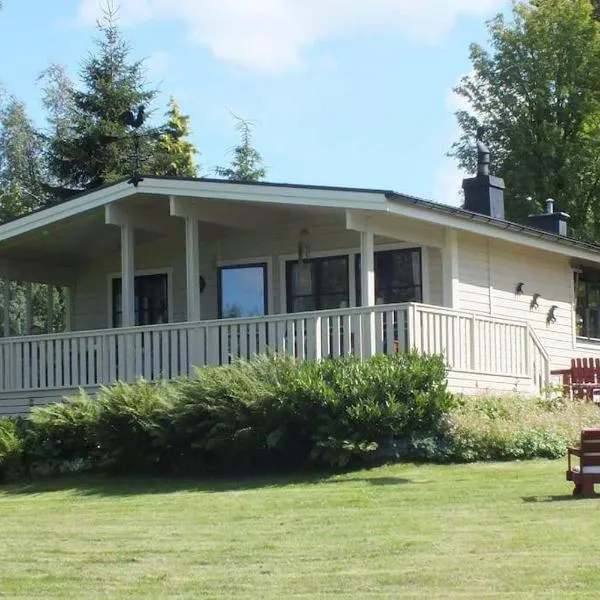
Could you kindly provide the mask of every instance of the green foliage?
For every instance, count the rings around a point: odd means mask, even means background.
[[[199,153],[192,143],[185,139],[190,135],[189,116],[183,115],[176,101],[171,97],[169,103],[169,109],[165,115],[168,121],[157,141],[154,151],[149,172],[154,175],[180,177],[197,177],[198,169],[194,161],[194,155]]]
[[[18,472],[21,466],[22,444],[22,440],[18,433],[16,420],[11,419],[0,419],[0,483]]]
[[[441,357],[410,354],[379,355],[365,362],[352,357],[318,362],[297,362],[285,356],[264,356],[227,366],[198,369],[196,377],[154,384],[141,380],[133,384],[119,383],[101,390],[95,400],[82,393],[64,402],[32,410],[31,417],[15,428],[10,421],[0,433],[0,471],[11,461],[35,473],[93,470],[124,473],[188,473],[237,474],[313,468],[343,468],[395,459],[418,458],[437,462],[555,458],[565,455],[566,446],[577,441],[581,427],[600,425],[596,406],[568,401],[515,397],[457,398],[446,392],[446,369]]]
[[[600,426],[600,417],[596,405],[560,400],[549,401],[537,398],[512,397],[463,398],[460,404],[449,416],[449,434],[442,446],[443,456],[439,457],[460,461],[501,460],[527,459],[536,457],[547,458],[558,458],[565,455],[567,446],[577,442],[583,427]]]
[[[23,430],[23,459],[29,469],[38,472],[90,469],[127,473],[162,472],[253,472],[265,470],[302,468],[310,466],[343,467],[356,464],[373,455],[383,441],[424,430],[438,432],[453,401],[445,386],[445,369],[441,358],[408,354],[376,357],[364,362],[351,358],[320,362],[295,362],[290,357],[266,356],[228,366],[199,369],[195,378],[169,383],[151,384],[141,380],[132,385],[121,383],[101,390],[94,401],[83,393],[61,403],[34,409]]]
[[[147,108],[156,95],[156,91],[145,87],[143,61],[130,62],[130,48],[122,36],[116,22],[116,12],[109,4],[102,21],[98,23],[99,37],[97,41],[97,52],[86,59],[81,69],[82,89],[71,85],[63,102],[54,102],[60,92],[64,96],[65,90],[57,90],[58,85],[69,85],[60,78],[50,78],[55,83],[46,89],[46,99],[50,98],[50,106],[62,106],[67,112],[49,111],[51,128],[49,143],[48,162],[52,177],[57,183],[55,190],[58,195],[65,195],[74,190],[85,190],[115,181],[132,173],[134,169],[133,153],[137,153],[147,160],[151,154],[155,141],[150,137],[138,134],[139,152],[135,148],[136,141],[121,117],[125,111],[134,110],[142,104]],[[143,134],[145,130],[142,126],[138,133]]]
[[[25,105],[13,97],[4,98],[0,89],[0,224],[12,220],[37,209],[45,203],[46,199],[41,183],[44,172],[40,140],[34,127],[26,112]]]
[[[591,0],[525,0],[514,3],[512,20],[507,21],[501,14],[489,23],[489,50],[477,44],[470,46],[472,71],[462,79],[455,92],[468,103],[468,110],[460,110],[456,115],[463,135],[453,146],[452,154],[457,157],[461,166],[474,172],[476,160],[474,142],[477,126],[483,126],[492,157],[494,173],[504,178],[506,183],[506,215],[511,220],[524,221],[529,213],[542,211],[546,198],[556,199],[557,208],[570,214],[570,226],[576,235],[593,240],[600,234],[600,164],[598,160],[600,133],[600,23],[593,17]]]
[[[176,409],[175,426],[178,433],[178,443],[182,449],[189,448],[191,462],[203,468],[211,469],[218,468],[241,470],[255,468],[258,461],[265,459],[266,439],[268,408],[276,398],[279,378],[295,369],[290,360],[281,358],[260,357],[250,362],[240,362],[232,366],[198,369],[194,379],[183,379],[178,384],[179,402]]]
[[[96,427],[96,435],[100,469],[112,472],[133,473],[148,473],[164,471],[168,468],[173,399],[173,388],[164,383],[150,384],[142,379],[133,384],[118,383],[110,388],[103,388],[97,396],[98,416]]]
[[[251,137],[253,125],[252,123],[237,116],[233,115],[237,122],[237,128],[240,133],[241,139],[240,144],[235,147],[233,151],[233,157],[231,165],[228,167],[219,166],[214,169],[217,175],[231,181],[242,182],[255,182],[263,180],[266,176],[266,169],[264,168],[261,154],[252,146]]]
[[[43,407],[34,407],[24,427],[23,436],[23,445],[24,461],[30,470],[44,472],[60,470],[62,465],[80,461],[85,468],[90,468],[99,461],[99,451],[97,439],[97,425],[99,418],[99,403],[81,391],[77,396]]]

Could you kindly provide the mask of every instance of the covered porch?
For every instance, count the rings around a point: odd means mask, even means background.
[[[4,281],[3,337],[0,341],[0,412],[20,412],[31,405],[57,399],[79,387],[91,389],[120,380],[173,378],[192,373],[195,366],[218,365],[268,351],[285,353],[302,360],[354,354],[364,359],[378,352],[402,352],[412,348],[428,353],[444,353],[451,370],[451,383],[459,392],[483,374],[511,390],[539,391],[547,382],[548,356],[528,324],[458,311],[457,291],[459,275],[457,233],[453,228],[390,212],[388,200],[380,192],[280,186],[229,184],[222,182],[148,179],[135,189],[123,182],[0,227],[0,276]],[[9,314],[11,279],[25,282],[25,310],[19,326],[15,328]],[[47,285],[46,314],[36,319],[32,305],[31,283]],[[64,331],[56,328],[54,287],[64,290]]]

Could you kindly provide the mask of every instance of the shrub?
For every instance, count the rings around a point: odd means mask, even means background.
[[[449,414],[449,433],[441,443],[438,457],[461,461],[530,459],[535,457],[548,458],[558,458],[565,455],[567,446],[577,442],[582,428],[588,426],[600,426],[600,417],[596,405],[564,400],[548,400],[515,396],[511,397],[479,397],[463,398],[458,407]]]
[[[381,355],[362,362],[353,357],[314,363],[300,363],[295,374],[284,387],[279,427],[271,432],[271,438],[275,437],[277,444],[294,448],[307,448],[311,461],[336,466],[345,466],[353,460],[365,458],[379,448],[384,441],[409,435],[414,431],[438,431],[443,415],[452,405],[453,399],[446,389],[446,373],[442,358],[433,356],[426,357],[413,353],[389,356]]]
[[[135,384],[118,383],[109,388],[101,388],[96,400],[97,410],[93,436],[96,444],[94,462],[103,470],[124,473],[142,473],[163,472],[169,470],[173,462],[172,449],[172,428],[174,392],[173,386],[163,382],[152,384],[139,379]]]
[[[0,420],[0,482],[11,477],[17,475],[21,468],[22,441],[18,433],[17,420],[6,418]]]
[[[23,458],[27,469],[43,473],[63,470],[63,467],[69,464],[78,464],[83,468],[91,468],[98,460],[98,444],[96,434],[99,412],[99,404],[81,391],[79,394],[61,402],[33,408],[28,419],[23,424]]]
[[[363,362],[351,357],[315,362],[296,362],[284,356],[264,356],[227,366],[198,369],[196,378],[153,384],[141,380],[133,384],[119,383],[101,390],[95,400],[82,393],[61,403],[35,408],[28,419],[0,420],[0,478],[13,475],[24,467],[36,473],[90,470],[127,473],[188,472],[244,473],[277,469],[355,466],[366,459],[380,461],[407,457],[439,461],[504,460],[563,456],[567,445],[577,441],[581,427],[599,424],[596,406],[567,401],[514,397],[455,398],[446,391],[445,365],[440,357],[402,354],[392,356],[378,356]]]
[[[269,413],[268,407],[273,405],[281,385],[280,378],[291,377],[296,370],[295,364],[289,358],[273,356],[262,356],[248,362],[241,361],[229,366],[199,368],[194,379],[183,378],[176,383],[178,399],[174,414],[174,430],[183,470],[218,470],[222,469],[244,471],[267,459],[266,431],[268,427]]]
[[[233,470],[248,470],[303,467],[312,463],[343,466],[369,455],[386,439],[409,434],[414,430],[437,430],[444,414],[453,403],[446,389],[444,364],[439,357],[423,357],[416,354],[392,356],[378,356],[364,363],[352,357],[318,362],[296,362],[284,356],[262,356],[248,362],[238,362],[230,366],[198,369],[196,379],[183,379],[177,383],[177,403],[174,409],[174,428],[180,456],[189,458],[186,469]]]

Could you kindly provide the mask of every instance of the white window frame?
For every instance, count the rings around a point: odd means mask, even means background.
[[[142,269],[136,269],[134,277],[150,275],[166,275],[167,279],[167,299],[168,307],[167,314],[169,323],[173,323],[173,317],[174,313],[173,306],[173,267],[163,267],[165,268]],[[113,321],[112,300],[113,280],[123,278],[120,272],[107,273],[107,321],[110,329],[115,327]]]

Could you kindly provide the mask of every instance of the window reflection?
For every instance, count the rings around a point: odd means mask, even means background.
[[[219,269],[219,287],[220,291],[219,304],[219,318],[257,317],[267,315],[267,277],[266,264],[250,265],[223,267]]]
[[[349,296],[348,257],[344,256],[316,258],[301,262],[295,261],[288,261],[286,265],[287,300],[287,313],[297,312],[332,309],[348,306]]]

